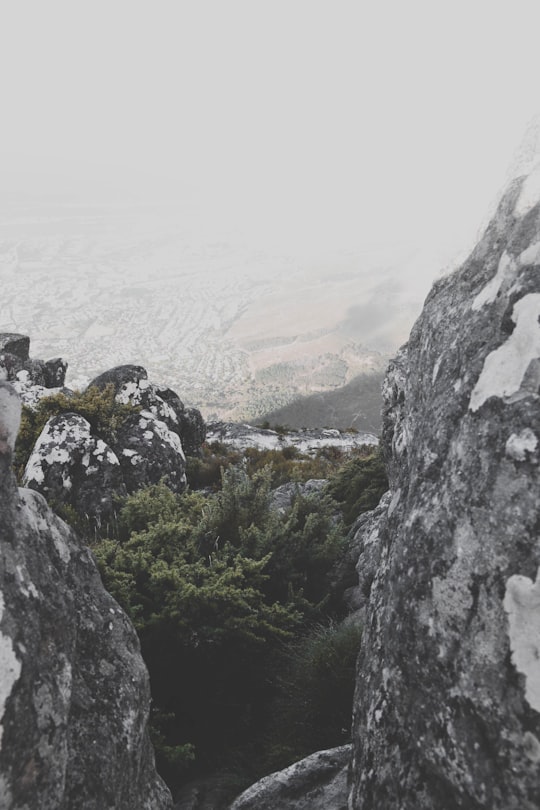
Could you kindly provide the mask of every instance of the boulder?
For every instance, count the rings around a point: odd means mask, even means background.
[[[229,810],[330,810],[347,810],[347,774],[351,752],[351,745],[345,746],[315,753],[279,772],[274,773],[264,778],[249,788],[236,799]]]
[[[109,384],[113,384],[116,394],[127,383],[136,383],[140,380],[149,378],[147,372],[142,366],[128,364],[118,366],[104,372],[96,377],[89,383],[88,388],[94,386],[103,389]]]
[[[40,810],[44,808],[68,808],[74,810],[170,810],[173,800],[155,770],[154,757],[147,730],[150,701],[148,675],[141,657],[138,639],[129,619],[103,587],[91,553],[63,521],[54,515],[38,492],[17,488],[9,466],[21,408],[16,393],[4,382],[0,386],[0,510],[2,563],[0,570],[0,806],[6,810]]]
[[[44,375],[44,387],[52,389],[64,387],[66,373],[68,365],[62,358],[54,358],[45,362],[43,371]]]
[[[82,517],[87,516],[97,527],[114,518],[115,497],[125,496],[126,492],[119,460],[111,448],[100,439],[92,435],[91,427],[87,420],[75,413],[67,413],[49,418],[35,445],[26,467],[24,475],[24,485],[43,493],[54,506],[69,505]]]
[[[183,412],[179,416],[179,433],[185,453],[190,456],[197,455],[206,438],[206,425],[202,416],[199,410],[195,408],[185,408]]]
[[[28,388],[32,386],[47,388],[63,388],[68,364],[60,358],[56,358],[46,361],[39,359],[30,359],[29,354],[30,337],[12,333],[0,333],[0,371],[4,380],[22,382]]]
[[[24,335],[15,333],[0,333],[0,354],[10,354],[18,357],[21,361],[25,361],[29,359],[29,354],[30,338]]]
[[[170,391],[152,383],[145,377],[138,380],[129,381],[123,384],[116,393],[116,401],[137,408],[151,412],[155,418],[165,423],[169,429],[179,434],[180,428],[180,418],[185,408],[176,394],[166,400],[163,394]]]
[[[176,393],[168,388],[156,385],[146,379],[142,379],[125,382],[117,392],[116,399],[120,402],[144,409],[151,412],[155,418],[165,423],[169,430],[173,431],[179,435],[184,453],[191,455],[196,455],[206,438],[206,428],[201,412],[193,408],[186,408]]]
[[[185,458],[178,434],[170,430],[164,422],[156,419],[150,411],[143,410],[127,419],[118,431],[115,449],[122,469],[123,477],[128,493],[131,493],[143,486],[157,483],[163,478],[171,490],[178,493],[183,492],[187,483],[185,471],[186,467]]]
[[[183,452],[189,455],[197,454],[206,437],[206,429],[204,421],[199,411],[193,408],[186,408],[176,393],[170,389],[150,382],[146,370],[139,366],[126,365],[114,368],[95,378],[89,385],[103,388],[108,384],[114,384],[117,401],[148,411],[158,420],[165,423],[168,429],[178,434],[181,440]]]
[[[359,607],[364,619],[354,707],[351,810],[379,808],[419,810],[471,808],[491,810],[532,810],[540,807],[540,597],[538,523],[540,470],[540,177],[539,170],[529,178],[513,181],[477,248],[459,270],[436,283],[406,346],[391,365],[384,386],[383,443],[391,489],[379,514],[366,519],[358,540]]]

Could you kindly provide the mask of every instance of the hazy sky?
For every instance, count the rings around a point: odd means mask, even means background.
[[[367,243],[408,241],[458,247],[472,238],[504,180],[508,165],[529,121],[539,108],[539,0],[322,0],[37,0],[2,0],[0,11],[0,194],[76,194],[80,200],[172,196],[184,201],[210,232],[266,245],[356,249]]]

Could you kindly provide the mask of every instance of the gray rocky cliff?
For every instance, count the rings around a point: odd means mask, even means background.
[[[153,751],[147,733],[150,699],[148,675],[140,654],[139,642],[130,621],[102,585],[92,554],[63,522],[51,512],[41,494],[16,487],[11,470],[11,456],[20,416],[20,401],[10,385],[2,381],[0,391],[0,807],[10,810],[160,810],[172,807],[171,795],[155,771]]]
[[[536,810],[540,805],[540,520],[540,193],[540,177],[536,174],[512,183],[484,236],[464,266],[435,285],[405,347],[391,365],[384,386],[383,438],[391,489],[378,513],[365,517],[357,538],[359,585],[355,602],[364,627],[355,695],[350,809],[450,810],[480,808],[495,810]]]

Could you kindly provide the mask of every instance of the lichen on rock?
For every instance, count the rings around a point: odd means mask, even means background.
[[[0,658],[0,806],[6,810],[65,808],[71,810],[171,810],[171,795],[156,772],[147,729],[150,704],[149,682],[136,633],[129,619],[103,587],[93,557],[69,527],[52,512],[41,495],[29,489],[17,489],[11,468],[17,396],[1,383],[0,396],[10,407],[0,409],[0,433],[11,438],[0,449]]]
[[[354,602],[365,629],[357,669],[349,810],[394,807],[406,810],[454,810],[473,807],[494,810],[532,810],[540,805],[540,666],[540,589],[535,576],[540,564],[540,548],[537,537],[540,446],[540,205],[522,179],[513,181],[479,244],[462,267],[436,283],[404,349],[390,366],[384,385],[383,448],[391,489],[377,512],[363,518],[357,534],[359,587]]]

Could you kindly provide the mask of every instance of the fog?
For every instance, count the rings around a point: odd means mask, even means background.
[[[467,254],[503,186],[516,149],[538,107],[537,3],[520,0],[512,2],[365,2],[302,0],[164,2],[20,0],[3,4],[0,61],[2,124],[0,128],[0,272],[9,282],[11,309],[1,311],[0,328],[35,332],[44,350],[63,349],[85,337],[70,325],[61,330],[63,344],[47,341],[47,319],[28,279],[20,287],[17,280],[30,260],[59,291],[77,284],[77,262],[93,277],[96,318],[110,293],[103,279],[116,273],[115,296],[136,276],[158,284],[163,277],[190,275],[185,253],[197,253],[197,275],[205,276],[205,255],[222,245],[222,259],[209,263],[222,280],[232,266],[256,280],[268,275],[286,296],[288,278],[295,278],[289,296],[305,296],[311,273],[324,298],[335,301],[337,273],[354,274],[358,284],[342,288],[347,297],[335,311],[344,333],[371,349],[389,351],[404,338],[434,277]],[[370,313],[373,334],[353,332],[354,314],[365,310],[379,288],[381,299]],[[57,301],[68,324],[70,292]],[[129,240],[130,261],[113,261]],[[386,329],[385,317],[395,320],[400,311],[399,328]],[[24,313],[12,304],[25,295]],[[214,285],[215,296],[225,295],[221,282]],[[266,300],[260,288],[257,313]],[[226,317],[216,331],[226,334]]]

